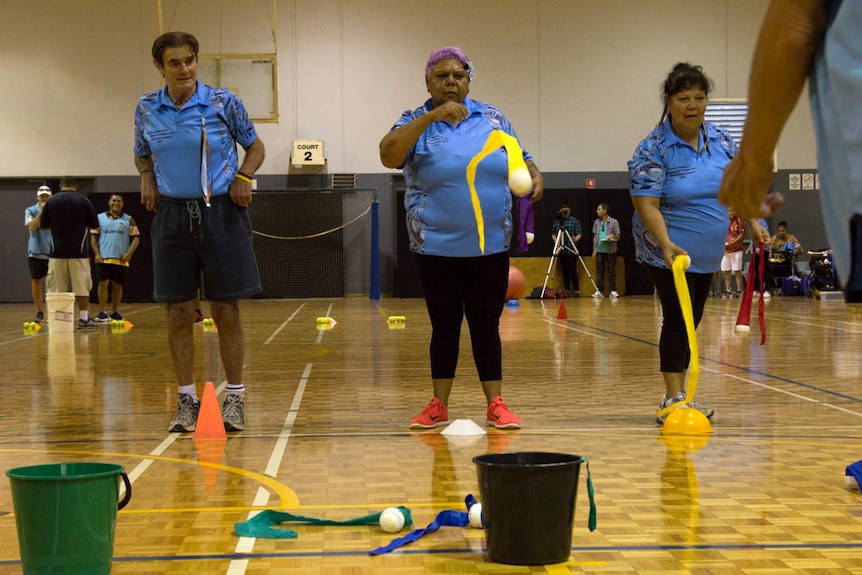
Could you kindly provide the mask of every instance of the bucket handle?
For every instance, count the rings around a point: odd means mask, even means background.
[[[118,503],[118,511],[123,509],[129,502],[131,498],[132,494],[132,486],[127,474],[124,472],[120,472],[123,481],[125,486],[125,491],[123,499]]]

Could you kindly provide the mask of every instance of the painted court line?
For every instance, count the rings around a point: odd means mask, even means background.
[[[276,478],[282,459],[287,447],[290,436],[304,393],[313,364],[307,363],[296,390],[288,413],[285,422],[274,447],[264,473],[269,476]],[[248,568],[249,558],[232,559],[227,570],[227,575],[243,575]],[[253,552],[256,539],[251,537],[240,537],[235,548],[235,553],[249,554]],[[269,491],[259,486],[253,505],[257,507],[265,507],[269,501]],[[249,513],[247,519],[252,518],[261,511],[257,510]]]
[[[563,324],[557,323],[562,320],[545,318],[545,320],[548,324],[555,325],[560,325],[566,329],[572,331],[600,339],[607,339],[605,336],[599,335],[593,331],[587,331],[575,328],[571,326],[568,322]]]
[[[862,549],[862,542],[847,543],[841,542],[835,543],[821,542],[817,543],[732,544],[699,544],[633,545],[580,546],[572,548],[572,554],[581,557],[587,553],[646,553],[695,550],[732,551],[801,550],[849,550]],[[230,559],[241,561],[253,559],[300,558],[338,557],[367,557],[369,552],[348,550],[336,551],[293,551],[258,553],[247,557],[236,553],[220,554],[168,555],[124,557],[114,557],[115,562],[191,561]],[[399,555],[460,555],[477,553],[473,549],[461,548],[413,549],[408,548],[398,549]],[[570,566],[604,565],[606,562],[576,561],[548,566],[552,568]],[[0,565],[20,563],[0,561]],[[548,572],[569,572],[556,570]]]
[[[788,390],[784,390],[774,386],[736,375],[730,374],[707,368],[705,371],[710,371],[746,383],[761,387],[765,389],[787,395],[801,400],[820,405],[858,417],[862,417],[862,412],[849,409],[840,406],[825,402]],[[815,391],[827,392],[814,386],[809,388]],[[788,381],[788,383],[799,385],[798,383]],[[856,399],[849,397],[847,399]]]
[[[272,477],[276,477],[283,455],[286,450],[290,435],[303,397],[313,364],[309,363],[305,368],[299,383],[282,429],[264,473]]]
[[[267,345],[273,341],[277,336],[287,325],[299,312],[305,305],[304,302],[273,332],[268,339],[264,341],[263,345]]]

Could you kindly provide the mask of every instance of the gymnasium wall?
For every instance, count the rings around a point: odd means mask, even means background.
[[[4,0],[0,5],[0,104],[4,137],[0,138],[0,191],[7,207],[0,216],[0,263],[11,272],[0,279],[0,301],[27,301],[23,211],[43,179],[75,174],[92,180],[95,193],[134,192],[136,183],[132,158],[133,110],[140,95],[163,85],[151,59],[150,46],[161,30],[185,29],[199,37],[202,54],[276,52],[278,122],[256,124],[268,154],[260,173],[283,189],[291,187],[290,149],[293,139],[324,139],[329,172],[359,174],[359,185],[380,188],[383,291],[390,294],[396,259],[395,214],[392,172],[379,165],[378,142],[405,109],[417,107],[425,100],[424,63],[432,49],[451,44],[462,46],[477,67],[470,96],[499,106],[512,121],[521,139],[549,180],[549,187],[564,190],[586,189],[586,178],[596,178],[596,190],[625,188],[625,165],[638,141],[657,123],[661,110],[659,84],[677,60],[701,64],[715,83],[714,98],[745,98],[752,47],[768,0],[605,0],[436,0],[123,0]],[[816,171],[815,149],[807,101],[794,111],[778,147],[779,189],[787,186],[786,172]],[[782,214],[798,232],[797,218],[810,220],[818,210],[815,191],[797,193]]]
[[[0,177],[135,175],[132,156],[133,111],[140,95],[163,85],[150,56],[151,43],[159,33],[159,5],[164,29],[183,29],[197,34],[204,54],[277,51],[279,122],[257,125],[268,152],[262,174],[287,174],[293,139],[324,139],[330,172],[381,173],[377,143],[405,109],[416,107],[425,100],[424,64],[431,50],[450,43],[463,47],[477,68],[470,96],[496,104],[505,112],[542,169],[549,172],[621,172],[635,145],[656,123],[661,112],[660,83],[677,60],[701,64],[715,82],[714,98],[745,98],[751,53],[767,0],[605,0],[436,0],[276,0],[274,20],[270,0],[68,0],[4,0],[0,5],[0,105],[4,113],[4,136],[0,141]],[[798,107],[779,146],[779,169],[816,167],[808,104]]]

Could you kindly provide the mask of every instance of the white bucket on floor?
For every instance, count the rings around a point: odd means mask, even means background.
[[[70,332],[74,331],[75,319],[75,297],[73,292],[59,292],[57,293],[47,293],[46,297],[48,324],[51,332]]]

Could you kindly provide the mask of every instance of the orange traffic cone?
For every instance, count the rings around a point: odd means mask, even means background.
[[[201,403],[194,436],[194,440],[205,439],[226,439],[227,435],[222,418],[218,402],[212,382],[206,382],[203,397]]]
[[[561,302],[560,305],[558,314],[557,319],[562,320],[567,320],[568,318],[564,302]]]

